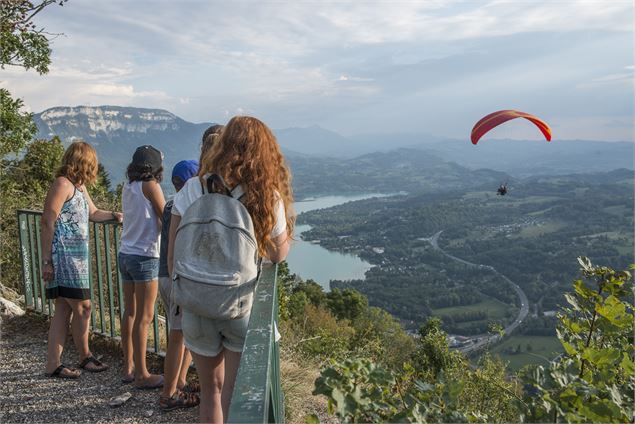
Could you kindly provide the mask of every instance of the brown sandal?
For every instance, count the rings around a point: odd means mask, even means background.
[[[106,371],[109,367],[91,355],[83,360],[79,365],[79,367],[89,372],[96,373]],[[89,368],[85,367],[91,362],[95,367]]]
[[[159,400],[159,406],[162,411],[171,411],[180,408],[186,408],[195,407],[199,405],[200,399],[198,395],[194,393],[190,393],[177,389],[173,395],[169,397],[161,396]]]
[[[59,365],[54,371],[50,373],[46,373],[45,375],[50,378],[71,379],[78,379],[81,374],[78,369],[68,367],[63,364]],[[70,373],[61,373],[66,370]]]

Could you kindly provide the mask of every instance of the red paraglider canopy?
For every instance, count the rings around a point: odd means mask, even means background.
[[[471,140],[474,145],[476,145],[481,137],[489,131],[507,121],[517,118],[524,118],[530,121],[537,126],[545,137],[547,141],[551,141],[551,129],[545,122],[533,115],[524,112],[513,110],[502,110],[490,114],[478,121],[473,128],[471,134]]]

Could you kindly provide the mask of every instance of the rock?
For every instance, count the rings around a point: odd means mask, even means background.
[[[0,297],[0,314],[9,317],[20,316],[24,315],[25,311],[19,306],[15,303],[7,299]]]
[[[146,417],[152,417],[154,413],[154,411],[152,410],[147,410],[143,412]]]
[[[118,407],[122,405],[131,398],[132,398],[132,394],[130,392],[126,392],[122,394],[114,397],[109,401],[109,406],[112,407]]]

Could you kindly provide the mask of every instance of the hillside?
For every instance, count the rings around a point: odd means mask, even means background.
[[[376,191],[385,189],[382,185],[410,185],[413,179],[412,175],[422,171],[431,184],[441,184],[447,189],[462,188],[463,177],[471,172],[491,180],[511,177],[597,172],[620,168],[633,169],[634,143],[553,140],[550,144],[543,141],[485,140],[474,147],[466,140],[454,140],[419,134],[371,134],[346,137],[316,125],[305,128],[291,128],[274,130],[297,179],[296,191],[302,196],[337,193],[343,191]],[[138,145],[153,144],[164,152],[167,169],[180,160],[198,156],[201,135],[211,123],[191,123],[165,110],[112,106],[80,106],[76,107],[55,107],[34,115],[40,139],[58,135],[66,144],[77,137],[94,144],[102,161],[116,183],[123,180],[125,169],[134,150]],[[378,169],[384,170],[383,179],[373,173]],[[497,175],[479,168],[500,171]],[[330,182],[319,181],[322,177],[328,178]]]
[[[489,271],[487,267],[494,267],[521,287],[528,297],[532,319],[520,329],[535,335],[553,335],[553,322],[545,317],[544,312],[553,311],[564,302],[563,294],[576,272],[574,258],[580,254],[617,268],[624,267],[633,262],[633,191],[635,176],[634,171],[622,169],[603,173],[530,178],[512,181],[510,193],[506,197],[496,196],[492,187],[416,194],[351,202],[334,208],[314,211],[301,215],[300,222],[313,227],[302,236],[309,240],[319,240],[321,245],[327,248],[356,254],[375,265],[366,275],[365,281],[332,282],[331,287],[352,287],[367,295],[371,304],[384,308],[415,329],[431,315],[442,316],[447,330],[456,334],[471,335],[486,332],[489,322],[509,323],[520,306],[517,296],[500,276]],[[429,237],[443,230],[438,243],[446,252],[476,264],[483,264],[481,270],[466,266],[445,257],[435,250]]]
[[[94,145],[102,162],[110,174],[114,183],[124,180],[125,170],[135,149],[140,145],[152,144],[165,154],[165,166],[168,170],[177,162],[185,158],[198,157],[202,133],[212,124],[208,123],[195,124],[188,122],[165,110],[110,106],[91,107],[80,106],[78,107],[55,107],[35,115],[34,120],[38,128],[38,138],[49,138],[56,134],[65,142],[70,142],[75,139],[82,139]]]

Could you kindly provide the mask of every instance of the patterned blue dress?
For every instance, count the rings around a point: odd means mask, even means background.
[[[65,202],[56,221],[52,245],[52,261],[54,269],[54,280],[48,283],[46,294],[49,299],[60,297],[76,299],[90,299],[89,280],[89,214],[88,203],[83,192],[76,188],[73,197]]]

